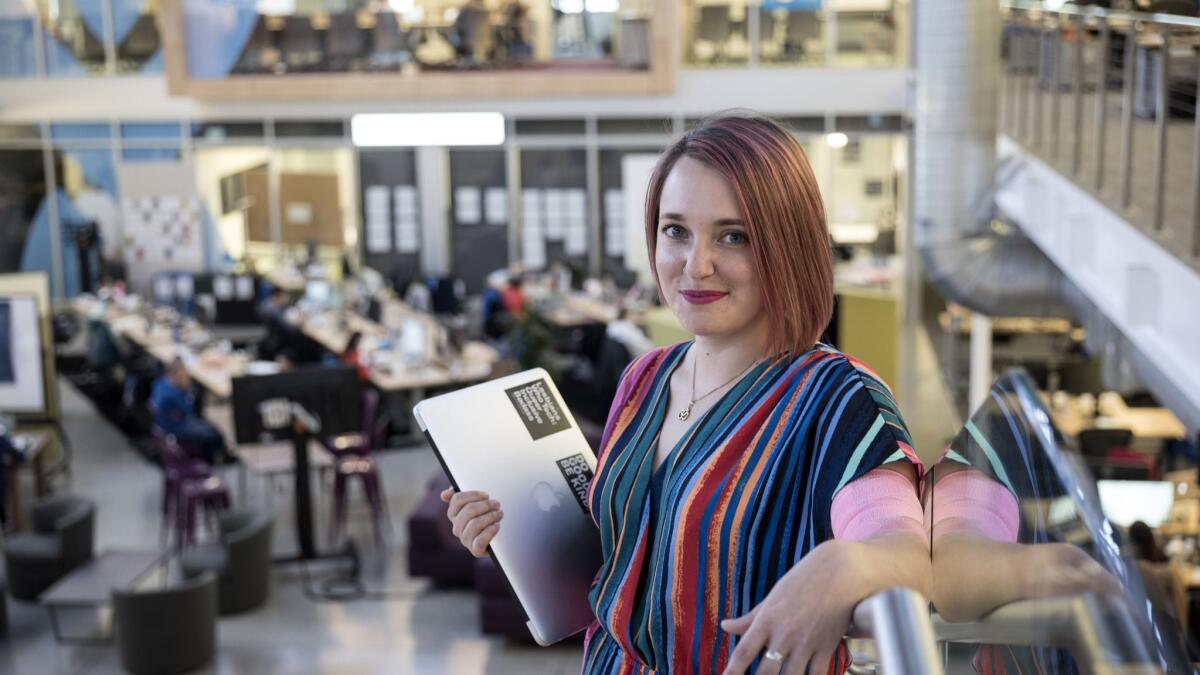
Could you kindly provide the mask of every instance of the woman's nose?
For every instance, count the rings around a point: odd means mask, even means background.
[[[685,272],[689,277],[698,279],[709,276],[714,272],[713,258],[711,248],[708,244],[701,242],[697,242],[690,248],[685,265]]]

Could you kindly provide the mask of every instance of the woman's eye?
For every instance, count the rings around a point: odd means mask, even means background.
[[[676,224],[668,224],[662,227],[662,231],[668,238],[679,238],[685,236],[686,232],[682,227]]]
[[[729,232],[724,235],[723,238],[726,243],[733,245],[743,245],[747,243],[748,239],[745,233],[741,232]]]

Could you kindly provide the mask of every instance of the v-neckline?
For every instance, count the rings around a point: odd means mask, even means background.
[[[669,466],[673,465],[694,434],[707,419],[711,413],[721,407],[727,397],[740,386],[745,378],[759,369],[763,364],[761,359],[751,368],[738,377],[729,388],[720,395],[715,402],[687,426],[658,466],[653,465],[657,456],[659,443],[669,413],[671,379],[695,344],[693,339],[685,344],[663,380],[666,391],[660,403],[661,413],[656,415],[656,426],[653,443],[650,444],[650,462],[652,470],[650,475],[651,486]]]

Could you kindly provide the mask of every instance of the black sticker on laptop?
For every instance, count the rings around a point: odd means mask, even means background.
[[[583,454],[577,454],[556,461],[568,485],[571,489],[584,513],[589,514],[587,495],[590,482],[593,477],[593,472]]]
[[[519,416],[524,423],[533,440],[538,440],[550,435],[570,428],[570,423],[545,380],[538,380],[505,390]]]

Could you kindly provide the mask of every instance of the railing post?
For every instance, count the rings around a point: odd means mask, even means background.
[[[1055,162],[1059,161],[1062,147],[1061,134],[1061,106],[1063,78],[1063,40],[1061,19],[1055,19],[1053,23],[1052,41],[1053,57],[1051,62],[1053,69],[1050,81],[1051,95],[1051,140],[1050,157]]]
[[[1111,45],[1111,26],[1106,16],[1103,21],[1100,43],[1100,54],[1097,84],[1095,139],[1093,145],[1096,153],[1095,164],[1094,183],[1097,193],[1102,191],[1104,184],[1104,176],[1107,130],[1107,92],[1108,60],[1110,55]]]
[[[1120,166],[1121,175],[1120,192],[1120,207],[1127,210],[1130,206],[1131,198],[1133,135],[1133,112],[1136,70],[1135,62],[1137,45],[1137,22],[1131,22],[1126,40],[1125,51],[1122,132],[1122,142]]]
[[[1084,17],[1077,14],[1074,18],[1075,31],[1073,81],[1072,85],[1073,95],[1073,143],[1071,165],[1071,176],[1078,177],[1080,171],[1082,147],[1083,101],[1084,71],[1083,67],[1084,51]]]
[[[1158,89],[1156,99],[1154,179],[1154,196],[1152,220],[1152,227],[1155,232],[1159,232],[1163,229],[1167,148],[1167,124],[1170,113],[1170,80],[1169,76],[1170,60],[1170,27],[1164,25],[1160,27],[1163,43],[1159,51],[1159,64],[1155,82]]]
[[[1038,43],[1038,60],[1033,80],[1034,92],[1033,102],[1034,108],[1033,120],[1034,124],[1033,137],[1033,145],[1035,150],[1041,148],[1043,137],[1043,129],[1042,120],[1044,112],[1043,91],[1042,83],[1046,75],[1045,71],[1046,61],[1046,33],[1045,26],[1040,23],[1037,27]]]

